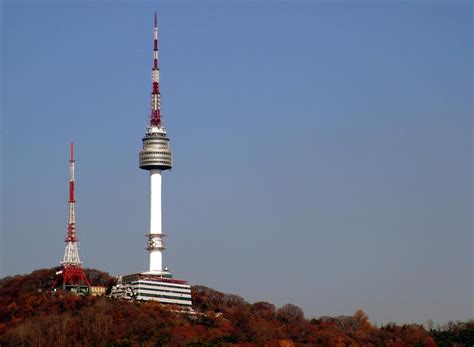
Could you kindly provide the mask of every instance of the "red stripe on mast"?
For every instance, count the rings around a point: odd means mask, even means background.
[[[150,121],[150,125],[153,127],[161,127],[161,121],[160,104],[159,75],[158,52],[158,33],[157,14],[155,11],[154,18],[154,50],[153,73],[152,100],[152,107]]]

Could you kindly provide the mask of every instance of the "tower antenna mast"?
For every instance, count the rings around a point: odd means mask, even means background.
[[[150,127],[161,127],[161,121],[160,98],[159,73],[158,50],[158,31],[157,18],[157,14],[155,11],[154,20],[154,57],[152,73],[152,84],[153,86],[152,91],[151,104],[151,108]]]
[[[67,235],[65,240],[66,246],[63,259],[60,263],[62,268],[57,273],[58,277],[53,285],[54,288],[58,288],[71,290],[71,289],[83,291],[83,289],[89,291],[90,285],[82,267],[82,263],[79,257],[79,250],[76,229],[75,200],[75,170],[74,147],[73,141],[71,142],[70,149],[69,172],[70,176],[69,183],[69,205],[68,218]]]

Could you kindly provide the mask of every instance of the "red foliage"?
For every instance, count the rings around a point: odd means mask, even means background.
[[[197,313],[193,315],[176,313],[172,307],[161,305],[157,302],[135,303],[102,297],[84,297],[65,292],[52,293],[49,289],[53,281],[54,269],[36,271],[29,275],[4,278],[0,280],[0,345],[11,346],[33,345],[38,346],[92,346],[185,345],[192,344],[290,347],[297,345],[332,346],[436,346],[435,341],[421,325],[414,324],[401,326],[392,324],[379,328],[371,325],[366,314],[359,309],[353,316],[325,317],[309,320],[305,319],[301,309],[293,305],[286,305],[277,310],[274,305],[266,302],[248,303],[239,296],[226,294],[199,285],[192,289],[194,308]],[[94,270],[85,270],[92,284],[111,285],[115,282],[108,274]],[[474,324],[465,323],[460,330],[450,329],[466,340],[473,336]]]

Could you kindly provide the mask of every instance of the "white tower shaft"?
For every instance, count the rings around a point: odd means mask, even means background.
[[[163,245],[162,222],[161,194],[162,174],[161,170],[150,170],[150,240],[155,246],[149,253],[149,272],[163,272],[162,263],[162,250],[164,249]]]
[[[150,234],[162,234],[162,219],[161,215],[162,211],[161,204],[161,194],[162,174],[161,170],[150,170]]]

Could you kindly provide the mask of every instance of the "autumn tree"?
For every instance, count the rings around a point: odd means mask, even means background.
[[[304,314],[303,310],[299,307],[295,305],[291,304],[286,304],[280,308],[276,311],[276,315],[277,319],[284,323],[291,324],[293,324],[301,322],[304,320]]]

